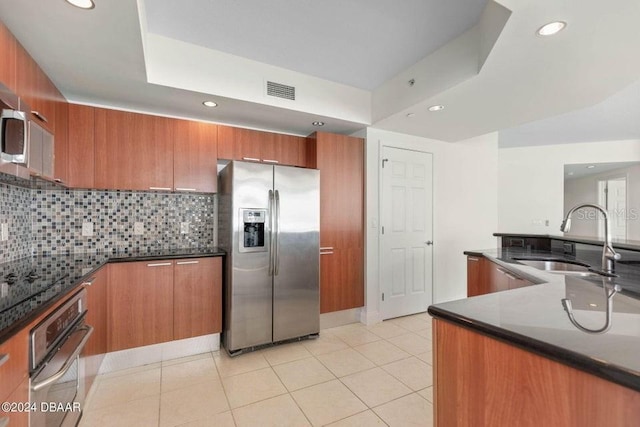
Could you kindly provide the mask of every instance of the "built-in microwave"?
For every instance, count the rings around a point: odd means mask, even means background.
[[[9,162],[26,165],[27,164],[28,144],[28,115],[19,109],[19,98],[14,94],[5,86],[0,83],[0,159],[5,162]]]
[[[27,164],[28,133],[28,125],[27,116],[25,112],[9,109],[3,109],[0,118],[0,158],[5,161],[20,164]]]

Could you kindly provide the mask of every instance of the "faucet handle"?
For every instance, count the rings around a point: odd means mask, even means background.
[[[614,253],[612,258],[615,260],[620,260],[622,258],[621,254],[616,252],[617,253]]]

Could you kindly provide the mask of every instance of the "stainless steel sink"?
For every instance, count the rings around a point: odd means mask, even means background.
[[[516,259],[519,263],[539,269],[551,272],[567,273],[570,272],[589,272],[589,266],[584,264],[554,260],[543,260],[521,259]]]

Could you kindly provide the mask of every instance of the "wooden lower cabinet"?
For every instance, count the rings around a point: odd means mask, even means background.
[[[173,339],[173,261],[152,261],[148,262],[126,262],[109,265],[109,284],[107,292],[108,326],[108,334],[107,347],[110,352],[169,341]]]
[[[573,427],[594,426],[606,426],[627,427],[637,426],[640,419],[640,393],[581,371],[439,319],[433,320],[434,345],[434,413],[435,425],[439,427],[474,426],[519,426],[523,427],[552,426]]]
[[[90,279],[86,281],[85,287],[87,290],[87,310],[86,323],[94,328],[93,333],[86,345],[82,353],[85,365],[85,380],[86,390],[89,390],[93,382],[99,371],[103,359],[108,350],[107,347],[107,289],[109,284],[108,277],[109,268],[106,266],[98,270]]]
[[[467,256],[467,293],[469,297],[533,285],[534,283],[526,279],[520,277],[515,273],[504,268],[482,256]]]
[[[23,403],[29,401],[28,357],[29,340],[28,340],[29,328],[23,328],[21,331],[4,343],[0,345],[0,376],[0,402],[6,402]],[[9,427],[20,426],[28,427],[28,412],[5,412],[0,409],[0,426],[6,417],[9,419]]]
[[[321,273],[320,312],[324,313],[350,309],[364,305],[364,286],[357,285],[363,282],[363,269],[360,267],[363,265],[362,252],[359,248],[351,249],[333,248],[331,251],[321,252],[321,262],[320,267]]]
[[[108,333],[107,344],[108,351],[114,351],[222,332],[222,257],[204,257],[170,260],[116,263],[109,265],[107,295],[107,329]]]
[[[222,257],[217,257],[211,258],[185,259],[176,261],[174,269],[174,307],[173,311],[174,325],[174,340],[182,339],[221,332],[222,313]]]

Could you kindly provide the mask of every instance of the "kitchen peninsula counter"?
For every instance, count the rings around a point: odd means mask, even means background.
[[[600,263],[547,251],[538,251],[519,248],[504,248],[464,252],[469,256],[486,258],[501,268],[533,283],[529,286],[433,305],[428,310],[433,317],[435,424],[439,426],[464,425],[490,425],[635,426],[640,415],[640,275],[634,264],[620,265],[614,278],[584,277],[551,273],[519,263],[516,258],[551,258],[586,263],[599,269]],[[615,285],[619,290],[612,298],[611,329],[599,334],[583,332],[572,324],[562,304],[563,299],[570,299],[575,318],[582,326],[596,330],[605,324],[606,290],[610,291]]]
[[[94,253],[83,253],[56,255],[43,255],[24,258],[0,264],[0,282],[7,293],[0,301],[0,344],[10,338],[18,331],[77,288],[103,266],[108,263],[210,257],[224,256],[225,252],[217,247],[210,248],[162,249],[143,251],[133,251]]]

